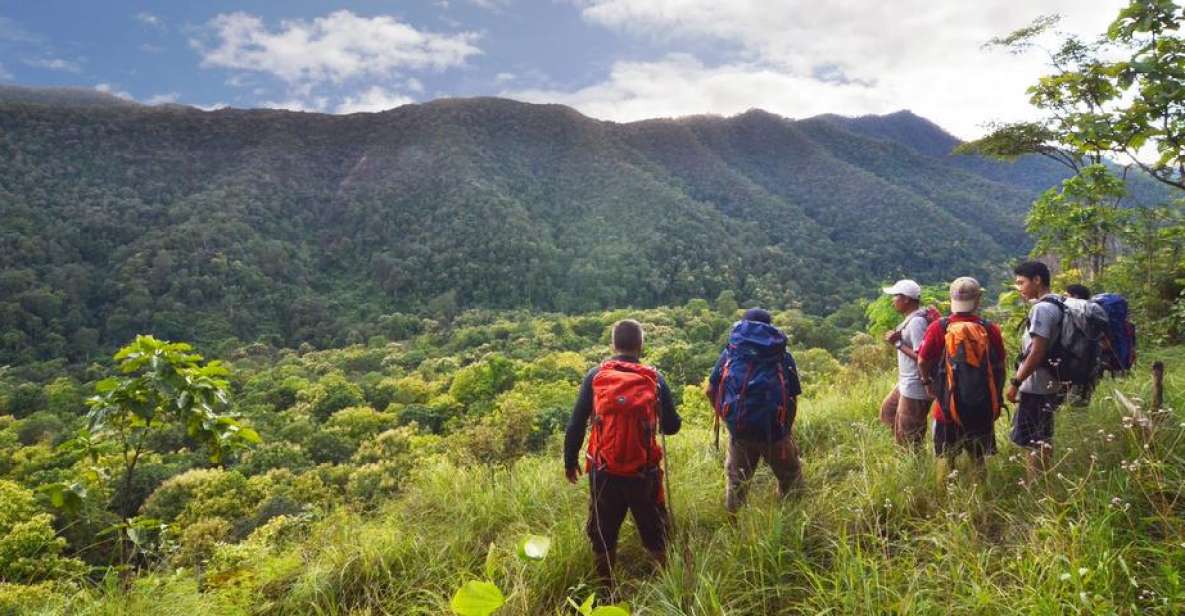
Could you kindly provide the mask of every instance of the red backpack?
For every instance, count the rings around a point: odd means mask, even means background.
[[[663,455],[656,438],[658,427],[658,372],[653,368],[635,363],[611,360],[603,363],[593,381],[593,412],[590,422],[592,427],[587,452],[587,471],[597,470],[620,476],[636,476],[658,465]]]

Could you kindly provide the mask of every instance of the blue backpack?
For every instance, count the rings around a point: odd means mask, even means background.
[[[787,339],[783,333],[771,325],[762,322],[742,320],[734,326],[720,365],[719,380],[712,379],[712,398],[718,419],[723,419],[734,436],[766,440],[779,440],[788,433],[793,422],[796,408],[791,399],[800,393],[800,386],[793,358],[786,350]]]
[[[1130,370],[1135,358],[1136,343],[1134,327],[1128,322],[1128,305],[1126,300],[1122,295],[1111,293],[1105,293],[1094,296],[1091,301],[1102,306],[1108,317],[1108,324],[1107,335],[1111,345],[1111,351],[1106,358],[1107,369],[1114,371],[1123,371]]]

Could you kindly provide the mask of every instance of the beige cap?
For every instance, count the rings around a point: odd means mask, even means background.
[[[974,311],[982,294],[982,290],[980,285],[976,279],[969,277],[961,277],[952,282],[950,287],[951,307],[952,312],[959,313],[965,313]]]

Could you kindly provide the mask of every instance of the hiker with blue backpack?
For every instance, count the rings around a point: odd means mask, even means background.
[[[1123,296],[1115,293],[1103,293],[1094,296],[1091,301],[1101,307],[1107,315],[1108,323],[1102,360],[1104,371],[1110,372],[1112,376],[1122,376],[1130,371],[1136,359],[1137,344],[1135,327],[1128,319],[1128,302]]]
[[[772,322],[771,315],[765,310],[755,308],[747,311],[730,333],[728,345],[722,352],[711,373],[707,393],[716,411],[717,434],[722,420],[730,433],[726,461],[726,487],[725,504],[728,512],[735,515],[745,500],[749,482],[762,458],[769,465],[777,480],[779,496],[784,498],[801,486],[802,478],[798,449],[791,433],[801,387],[795,362],[787,347],[787,337]]]

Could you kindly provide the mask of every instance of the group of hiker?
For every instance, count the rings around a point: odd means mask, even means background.
[[[977,474],[985,469],[984,457],[997,452],[994,425],[1007,401],[1015,405],[1009,440],[1026,451],[1026,476],[1031,482],[1049,468],[1053,448],[1055,412],[1069,394],[1080,404],[1087,400],[1103,370],[1125,371],[1134,359],[1134,336],[1121,297],[1106,293],[1092,298],[1088,288],[1071,284],[1065,297],[1052,293],[1049,268],[1032,260],[1014,268],[1016,290],[1030,305],[1020,333],[1020,354],[1010,371],[1000,327],[979,314],[983,290],[975,278],[959,277],[950,286],[950,314],[944,316],[933,306],[923,306],[921,286],[909,279],[883,289],[903,319],[884,339],[897,349],[898,381],[880,408],[880,420],[890,427],[897,443],[908,449],[921,450],[931,422],[938,477],[946,477],[956,457],[965,452]],[[587,529],[599,576],[611,582],[619,531],[627,513],[632,514],[643,544],[659,565],[666,562],[666,545],[671,526],[662,460],[666,448],[658,441],[679,431],[682,423],[667,384],[657,370],[640,362],[644,343],[643,327],[634,319],[615,322],[611,335],[613,357],[586,373],[565,435],[564,458],[566,479],[575,484],[582,473],[578,458],[587,431],[589,436],[584,465],[590,487]],[[803,485],[801,462],[792,429],[802,385],[785,334],[773,325],[769,311],[753,307],[733,326],[727,343],[711,372],[705,392],[714,408],[717,423],[727,427],[725,510],[733,517],[743,504],[754,471],[763,459],[776,478],[779,497],[787,497]]]

